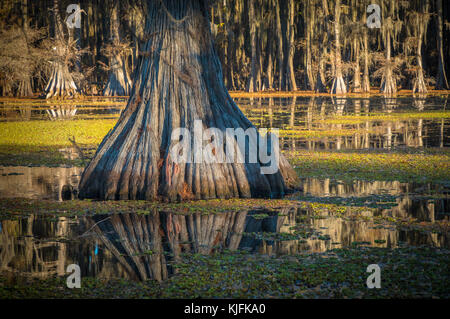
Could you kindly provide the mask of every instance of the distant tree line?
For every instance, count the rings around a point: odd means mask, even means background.
[[[223,76],[228,89],[254,92],[266,90],[308,90],[333,93],[366,92],[375,87],[388,94],[397,92],[400,87],[424,94],[429,88],[448,89],[448,64],[446,60],[450,52],[449,40],[450,24],[448,19],[449,7],[443,0],[246,0],[215,0],[210,13],[211,27],[217,51],[222,62]],[[3,0],[0,4],[0,96],[28,96],[38,94],[48,98],[92,94],[111,96],[129,95],[134,71],[140,55],[146,54],[143,44],[152,35],[144,34],[146,14],[144,1],[93,0],[89,1],[61,0]],[[66,11],[70,4],[80,5],[81,27],[70,27],[66,23],[73,13]],[[367,22],[379,12],[381,17],[379,27],[369,28]],[[377,8],[367,11],[370,4],[376,4]]]

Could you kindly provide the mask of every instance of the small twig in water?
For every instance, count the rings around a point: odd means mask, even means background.
[[[82,234],[77,237],[78,238],[83,237],[89,232],[96,226],[101,223],[111,218],[112,217],[108,217],[96,223],[86,231]]]
[[[73,145],[79,154],[83,161],[86,159],[86,158],[82,150],[78,145],[75,140],[75,139],[74,135],[71,140],[69,137],[69,140]]]

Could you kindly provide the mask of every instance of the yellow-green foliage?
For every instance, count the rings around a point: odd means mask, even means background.
[[[115,119],[104,119],[102,120],[85,120],[63,121],[37,121],[15,122],[0,122],[0,152],[6,153],[20,151],[37,151],[43,148],[67,147],[71,145],[69,138],[75,137],[76,141],[79,145],[95,145],[100,143],[109,130],[113,128],[117,120]]]
[[[408,112],[388,113],[390,114],[382,113],[373,113],[365,115],[351,115],[335,116],[335,117],[323,120],[318,120],[321,122],[331,124],[355,124],[362,123],[368,121],[405,121],[409,120],[430,119],[446,119],[450,118],[450,111],[429,111],[427,112]]]
[[[421,153],[393,152],[373,152],[353,151],[349,152],[327,151],[298,151],[287,154],[291,164],[296,166],[301,176],[329,177],[333,178],[375,180],[425,181],[438,180],[450,180],[450,152],[440,152],[440,153],[429,151]]]
[[[365,130],[361,129],[360,130],[356,129],[350,129],[345,128],[341,129],[319,130],[294,129],[283,129],[279,130],[280,137],[295,138],[300,138],[315,139],[327,137],[331,137],[350,136],[360,133],[360,134],[369,133]]]

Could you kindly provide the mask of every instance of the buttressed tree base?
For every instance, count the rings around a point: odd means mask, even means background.
[[[148,1],[146,29],[147,40],[140,59],[129,101],[116,125],[106,136],[82,176],[79,194],[80,198],[115,199],[136,199],[177,201],[190,199],[267,197],[272,198],[280,197],[297,184],[297,175],[284,157],[280,153],[278,173],[261,175],[261,163],[203,163],[175,163],[170,155],[172,130],[180,127],[193,131],[195,120],[201,120],[204,129],[213,127],[224,131],[229,128],[246,130],[254,126],[243,114],[231,98],[223,82],[221,66],[213,46],[208,17],[208,1],[174,0]],[[237,141],[233,139],[233,148],[238,149]]]

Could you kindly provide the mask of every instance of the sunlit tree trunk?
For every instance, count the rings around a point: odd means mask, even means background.
[[[279,170],[274,174],[261,174],[262,162],[253,163],[233,161],[229,163],[218,163],[202,161],[175,162],[170,154],[174,146],[179,143],[178,135],[172,140],[172,131],[180,127],[189,130],[193,137],[187,140],[188,145],[193,147],[193,153],[197,150],[200,142],[195,135],[195,120],[202,120],[201,129],[218,128],[224,135],[226,128],[241,128],[245,130],[254,126],[243,114],[228,94],[223,82],[221,67],[213,46],[209,25],[207,1],[177,0],[149,1],[145,34],[152,34],[143,49],[144,53],[140,59],[130,98],[115,127],[105,138],[83,174],[79,186],[80,198],[121,199],[162,199],[172,201],[191,199],[243,197],[280,197],[297,184],[297,176],[285,158],[280,153]],[[231,137],[226,148],[237,152],[239,147],[236,139]],[[220,147],[213,152],[221,152]]]
[[[71,97],[77,94],[78,89],[69,70],[67,58],[69,58],[68,46],[64,36],[63,25],[60,17],[59,10],[58,0],[54,0],[53,11],[56,46],[54,49],[57,57],[52,62],[52,72],[48,83],[45,89],[46,98],[57,97]]]
[[[425,82],[424,75],[422,52],[422,46],[423,40],[426,35],[427,25],[429,20],[428,9],[428,0],[424,0],[423,2],[421,1],[419,8],[419,13],[416,17],[417,21],[416,27],[418,32],[417,33],[417,53],[416,57],[417,61],[417,69],[416,78],[414,82],[413,89],[413,93],[426,93],[427,91]]]
[[[381,82],[380,91],[385,94],[393,94],[397,92],[397,87],[393,72],[393,62],[391,59],[391,41],[394,36],[393,31],[393,26],[387,24],[384,31],[385,35],[383,36],[384,38],[386,54],[386,58],[384,72],[383,77]],[[394,5],[393,1],[390,1],[390,9],[388,14],[391,21],[395,20],[394,19]]]
[[[286,73],[288,80],[288,86],[285,86],[287,90],[297,91],[297,87],[295,77],[295,73],[293,60],[295,52],[295,47],[294,43],[295,39],[294,20],[295,16],[295,4],[294,0],[289,0],[288,7],[287,36],[288,34],[287,49],[288,54],[287,58]]]
[[[395,81],[393,77],[391,63],[391,41],[390,36],[388,31],[388,33],[386,45],[386,61],[387,65],[385,68],[385,73],[384,73],[380,89],[381,92],[388,94],[396,93],[397,89]]]
[[[306,15],[305,19],[306,23],[305,29],[306,37],[306,67],[307,81],[310,89],[315,91],[315,83],[313,75],[312,64],[312,45],[313,27],[315,23],[315,17],[314,12],[315,10],[313,2],[308,1],[306,5]]]
[[[364,71],[363,75],[362,92],[366,93],[370,92],[370,87],[369,68],[369,50],[368,45],[369,47],[368,40],[368,32],[366,29],[364,32]]]
[[[355,65],[353,81],[353,86],[352,91],[355,92],[361,92],[362,90],[361,84],[360,53],[360,39],[354,38],[353,39],[353,47],[355,59]],[[356,25],[357,19],[357,1],[353,1],[352,6],[352,20]]]
[[[325,65],[325,58],[327,51],[327,42],[329,38],[328,24],[329,16],[328,4],[327,0],[322,0],[323,18],[324,21],[320,23],[320,33],[321,35],[319,41],[319,64],[318,73],[316,79],[315,92],[322,93],[326,92],[326,88]]]
[[[331,94],[343,94],[347,93],[347,89],[345,83],[343,79],[342,70],[341,50],[340,37],[340,24],[341,4],[341,0],[336,0],[335,7],[335,19],[334,23],[335,39],[335,73],[333,81],[331,88]]]
[[[419,35],[418,41],[417,54],[417,58],[416,56],[417,62],[417,71],[416,78],[414,82],[413,91],[415,93],[425,93],[428,91],[427,90],[424,78],[424,72],[422,62],[422,35]]]
[[[256,89],[256,81],[257,83],[256,74],[257,73],[256,66],[257,60],[256,47],[256,23],[254,5],[254,0],[248,0],[248,13],[250,33],[251,58],[251,66],[249,82],[248,89],[249,92],[254,92]]]

